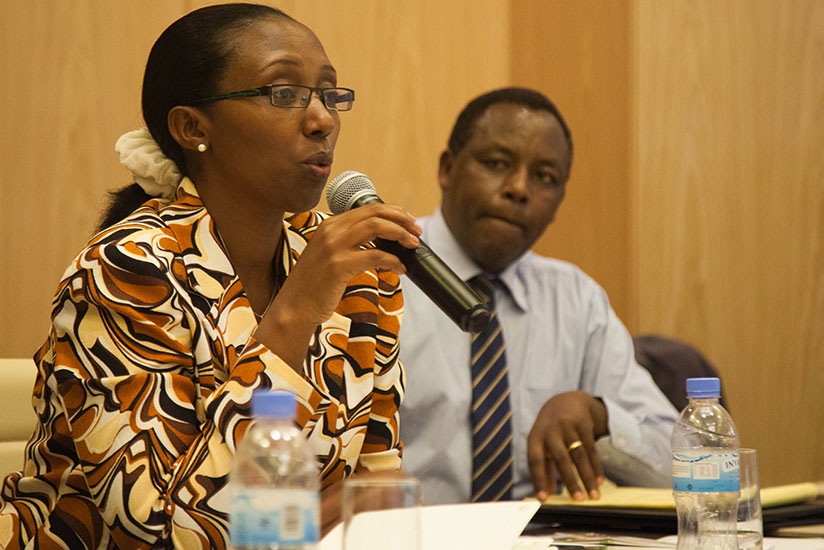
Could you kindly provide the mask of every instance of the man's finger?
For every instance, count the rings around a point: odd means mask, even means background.
[[[558,494],[558,482],[556,469],[553,462],[549,457],[545,462],[545,467],[547,483],[549,487],[549,495]]]
[[[552,449],[552,455],[555,460],[555,465],[558,470],[561,481],[568,490],[571,497],[575,500],[581,500],[585,498],[584,494],[579,485],[576,473],[576,467],[569,453],[580,451],[581,444],[579,438],[575,437],[575,434],[567,434],[565,440],[570,443],[561,443]]]
[[[547,481],[546,468],[547,457],[544,453],[544,446],[537,438],[530,434],[527,441],[527,455],[528,465],[536,497],[541,501],[545,500],[550,493],[550,488]]]
[[[595,499],[600,498],[600,493],[598,489],[598,481],[593,462],[593,454],[595,460],[598,460],[597,453],[592,442],[582,442],[578,445],[570,445],[568,451],[573,462],[584,485],[587,495],[591,498]]]

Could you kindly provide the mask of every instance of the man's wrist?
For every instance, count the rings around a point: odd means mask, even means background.
[[[608,415],[608,411],[605,403],[601,397],[597,396],[592,396],[597,403],[595,408],[597,412],[594,416],[595,422],[595,433],[596,439],[609,434]]]

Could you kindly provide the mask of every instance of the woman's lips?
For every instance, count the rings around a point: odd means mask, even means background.
[[[311,172],[318,177],[326,178],[330,175],[333,156],[331,152],[320,152],[307,157],[303,162],[303,164],[308,167]]]
[[[319,178],[328,178],[331,172],[331,165],[308,164],[304,164],[311,173],[315,176]]]
[[[309,164],[328,166],[331,165],[333,160],[333,156],[331,152],[321,151],[310,156],[305,159],[302,163]]]

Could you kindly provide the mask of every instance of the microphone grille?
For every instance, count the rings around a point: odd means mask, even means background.
[[[365,191],[375,193],[375,188],[369,177],[362,173],[354,171],[345,171],[334,178],[329,184],[327,188],[326,199],[332,213],[338,215],[348,210],[354,197]]]

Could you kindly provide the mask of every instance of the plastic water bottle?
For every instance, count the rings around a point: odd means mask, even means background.
[[[234,550],[262,549],[271,550],[297,550],[314,549],[319,539],[319,474],[314,454],[295,422],[296,400],[292,393],[284,391],[258,391],[253,394],[252,409],[255,420],[238,447],[230,476],[231,494],[230,523],[230,539]]]
[[[720,404],[720,380],[716,378],[693,378],[686,381],[689,403],[679,416],[675,424],[672,435],[672,456],[673,492],[678,518],[678,550],[737,550],[737,501],[739,494],[739,471],[738,456],[739,440],[734,422],[729,414]]]

